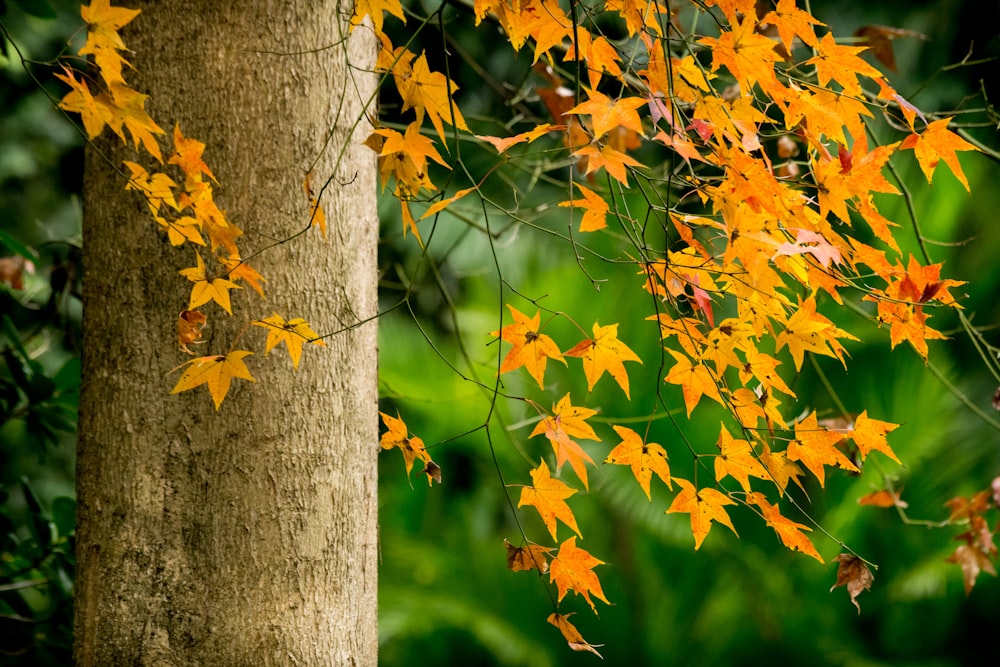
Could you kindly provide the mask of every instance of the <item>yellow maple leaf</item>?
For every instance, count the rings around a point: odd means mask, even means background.
[[[536,381],[540,388],[544,388],[543,380],[547,359],[551,358],[566,363],[554,341],[548,336],[538,332],[540,324],[540,312],[529,318],[508,304],[508,307],[516,323],[503,327],[500,331],[491,331],[490,336],[500,336],[502,340],[512,344],[512,349],[508,352],[500,366],[499,372],[504,373],[524,366]]]
[[[380,447],[384,450],[399,448],[403,455],[408,477],[415,460],[419,459],[429,466],[433,463],[421,438],[409,435],[408,429],[404,421],[398,417],[394,417],[382,412],[378,412],[388,430],[380,437]],[[428,483],[432,483],[433,477],[428,474]]]
[[[283,342],[287,345],[289,354],[293,362],[293,366],[297,369],[303,345],[306,342],[325,347],[325,343],[303,318],[294,318],[287,321],[276,313],[262,320],[254,321],[253,325],[265,327],[268,331],[265,354],[269,353],[273,348]]]
[[[749,477],[752,476],[761,479],[770,480],[771,476],[754,454],[753,449],[749,441],[741,439],[734,439],[727,429],[722,425],[717,443],[720,453],[716,456],[714,465],[716,481],[720,481],[728,475],[736,479],[747,493],[751,492]]]
[[[682,489],[665,513],[689,513],[692,531],[695,541],[695,549],[698,549],[710,530],[713,521],[721,523],[737,534],[725,509],[724,505],[732,505],[736,503],[717,490],[708,487],[697,490],[690,482],[681,478],[673,478]]]
[[[205,266],[200,254],[196,254],[197,266],[181,270],[179,273],[194,283],[188,307],[190,311],[210,301],[214,301],[226,310],[230,315],[232,314],[229,289],[241,289],[240,286],[224,278],[216,278],[209,281],[206,275]]]
[[[593,460],[572,437],[598,441],[600,439],[589,424],[585,420],[596,414],[596,410],[572,405],[568,392],[557,404],[553,405],[553,414],[542,419],[533,430],[529,438],[543,433],[550,442],[557,457],[557,472],[564,462],[569,462],[574,471],[584,484],[585,488],[589,488],[586,462],[594,464]]]
[[[647,496],[651,502],[650,483],[654,472],[672,490],[672,485],[667,454],[663,447],[655,443],[645,443],[634,430],[614,424],[613,428],[622,440],[607,456],[604,463],[620,465],[629,465],[634,476]]]
[[[804,355],[807,351],[836,358],[846,365],[844,358],[846,352],[837,339],[844,338],[851,340],[858,340],[856,337],[837,327],[827,318],[816,312],[815,298],[811,296],[804,301],[800,302],[797,310],[788,320],[785,329],[776,336],[776,351],[780,351],[786,344],[791,352],[797,370],[801,370]]]
[[[944,160],[958,180],[962,183],[966,190],[970,192],[970,187],[955,151],[979,150],[974,146],[946,128],[952,118],[945,118],[929,123],[922,133],[909,135],[900,145],[900,149],[908,149],[912,148],[923,172],[930,184],[934,171],[940,160]]]
[[[762,493],[754,492],[749,496],[749,501],[759,507],[768,526],[773,528],[783,544],[791,550],[797,550],[816,559],[820,562],[824,561],[811,541],[802,531],[812,531],[809,527],[791,520],[781,514],[777,504],[771,505]]]
[[[835,445],[845,437],[843,433],[832,431],[818,424],[815,410],[795,425],[796,438],[788,444],[786,454],[789,460],[800,462],[818,478],[822,488],[825,481],[824,466],[833,465],[852,472],[860,472],[856,465]]]
[[[607,227],[606,218],[609,208],[604,198],[584,186],[574,183],[575,187],[584,195],[584,200],[574,199],[558,203],[560,207],[571,208],[579,208],[584,211],[579,230],[581,232],[593,232]]]
[[[171,394],[183,392],[204,384],[208,387],[217,411],[228,393],[232,380],[237,378],[255,382],[242,359],[254,353],[242,350],[235,350],[225,355],[206,356],[193,359],[185,363],[188,367],[172,390]]]
[[[604,594],[599,579],[593,571],[594,567],[605,564],[585,550],[576,546],[576,536],[572,536],[560,545],[559,551],[552,561],[549,568],[550,582],[556,584],[558,588],[558,602],[562,601],[567,592],[571,590],[577,594],[583,596],[596,614],[596,608],[590,596],[593,595],[607,604],[610,604]]]
[[[866,410],[859,415],[855,421],[853,430],[847,433],[847,436],[852,438],[860,451],[863,457],[867,457],[872,450],[880,451],[899,463],[901,462],[888,444],[886,434],[896,429],[898,424],[883,421],[869,418]]]
[[[137,17],[140,11],[119,7],[110,7],[110,0],[93,0],[90,5],[81,6],[81,16],[88,25],[88,40],[80,54],[93,53],[95,48],[108,48],[122,50],[126,50],[126,46],[116,31]]]
[[[624,361],[643,362],[634,352],[617,337],[618,323],[601,327],[596,321],[593,327],[594,338],[584,340],[566,352],[564,356],[581,357],[588,382],[588,390],[592,390],[599,378],[606,372],[612,376],[630,399],[629,382],[627,373],[624,366]]]
[[[565,500],[578,492],[559,480],[551,477],[548,466],[542,461],[539,466],[531,471],[533,486],[523,486],[518,506],[534,506],[538,512],[553,538],[556,539],[556,520],[561,521],[580,536],[580,532],[574,515]]]
[[[405,15],[399,0],[355,0],[353,13],[350,19],[350,31],[362,24],[364,17],[369,16],[373,22],[376,34],[381,34],[383,30],[384,12],[388,12],[392,15],[397,17],[405,24]]]

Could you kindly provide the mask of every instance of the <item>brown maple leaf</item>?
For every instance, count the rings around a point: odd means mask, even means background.
[[[549,559],[552,549],[535,544],[528,544],[523,547],[516,547],[504,538],[504,543],[507,554],[507,568],[513,572],[537,570],[542,574],[549,573]]]
[[[858,557],[850,554],[843,553],[836,556],[833,560],[839,563],[836,582],[830,590],[831,592],[839,586],[846,586],[852,602],[860,612],[860,606],[856,598],[865,590],[870,590],[874,578],[866,563]]]

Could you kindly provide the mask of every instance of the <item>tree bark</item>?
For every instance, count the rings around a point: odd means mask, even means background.
[[[363,105],[373,96],[375,42],[370,31],[359,27],[347,41],[348,5],[329,0],[171,1],[140,3],[141,13],[122,33],[137,69],[125,77],[148,97],[147,110],[169,135],[177,122],[185,135],[207,143],[204,159],[219,180],[215,200],[245,235],[239,240],[244,255],[265,278],[266,302],[249,289],[233,290],[233,317],[212,303],[200,309],[210,317],[198,354],[224,354],[233,347],[257,351],[247,361],[257,383],[235,380],[218,413],[204,388],[170,396],[187,356],[177,350],[176,319],[187,306],[191,284],[177,272],[196,263],[192,245],[173,249],[158,231],[139,195],[125,191],[120,161],[137,158],[131,148],[107,141],[88,151],[84,198],[84,348],[78,469],[78,523],[75,656],[78,666],[376,665],[377,495],[376,483],[377,425],[376,332],[376,218],[374,153],[358,144],[366,135]],[[320,334],[354,327],[326,340],[327,348],[307,344],[296,372],[283,346],[264,357],[264,329],[246,324],[273,314],[307,319]],[[329,221],[327,240],[308,227],[310,216],[302,181],[311,169],[316,191],[332,178],[322,200]]]

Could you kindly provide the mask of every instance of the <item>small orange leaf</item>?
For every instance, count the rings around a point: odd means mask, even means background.
[[[607,456],[604,463],[631,466],[633,475],[651,502],[650,483],[654,472],[672,490],[667,454],[663,447],[655,443],[644,443],[638,433],[631,429],[615,425],[613,428],[622,440]]]
[[[898,507],[904,509],[908,507],[908,503],[902,500],[899,493],[891,490],[883,489],[865,495],[858,499],[858,505],[881,507],[885,508],[890,507]]]
[[[548,357],[565,363],[563,356],[554,342],[549,336],[538,332],[540,324],[540,312],[529,318],[508,304],[508,307],[516,323],[504,327],[499,331],[490,332],[491,336],[500,336],[502,340],[512,344],[499,369],[499,373],[505,373],[524,366],[540,387],[544,389],[543,378]]]
[[[689,513],[692,531],[695,541],[695,549],[698,549],[710,530],[713,521],[721,523],[730,528],[736,535],[736,530],[724,508],[725,505],[734,505],[735,503],[725,495],[714,489],[708,487],[697,490],[689,481],[679,478],[673,479],[682,489],[665,513]]]
[[[928,182],[932,182],[933,173],[940,160],[944,160],[953,173],[963,185],[967,191],[971,190],[955,151],[974,151],[979,149],[946,128],[952,118],[944,118],[928,124],[922,133],[909,135],[900,145],[900,149],[913,149],[918,162]]]
[[[624,366],[624,361],[642,362],[640,358],[626,345],[618,339],[618,323],[601,327],[596,321],[593,327],[594,338],[584,340],[566,352],[564,356],[581,357],[588,382],[588,390],[592,390],[598,379],[606,372],[612,376],[630,399],[628,376]]]
[[[410,473],[415,459],[423,461],[426,465],[432,463],[430,456],[421,438],[415,436],[411,437],[404,421],[398,417],[394,417],[382,412],[378,412],[388,430],[380,437],[380,445],[383,450],[398,448],[402,451],[408,477]]]
[[[239,285],[223,278],[208,279],[206,275],[205,266],[200,254],[196,254],[197,266],[181,270],[179,273],[194,283],[188,309],[193,310],[210,301],[214,301],[222,307],[227,313],[232,314],[229,289],[241,289]]]
[[[569,462],[574,471],[584,484],[585,488],[589,488],[586,463],[594,464],[593,460],[572,438],[580,438],[592,440],[601,440],[585,420],[596,414],[596,410],[572,405],[568,392],[557,404],[553,405],[553,414],[542,419],[533,430],[529,437],[544,434],[551,444],[557,457],[557,470],[564,462]]]
[[[579,230],[581,232],[590,232],[607,228],[606,217],[610,208],[604,198],[591,190],[579,184],[574,185],[584,194],[584,199],[573,199],[559,203],[559,207],[578,208],[584,211]]]
[[[557,555],[553,559],[550,566],[550,581],[558,586],[558,602],[561,602],[566,593],[570,590],[584,597],[596,614],[596,608],[590,596],[592,594],[607,604],[610,604],[605,597],[599,580],[593,570],[597,566],[605,564],[585,550],[576,546],[576,535],[563,542]]]
[[[297,370],[303,344],[307,342],[320,346],[325,346],[325,343],[303,318],[294,318],[287,321],[276,313],[271,316],[262,320],[254,321],[252,325],[264,327],[268,329],[265,354],[269,352],[280,343],[285,342],[294,366]]]
[[[531,471],[533,486],[523,486],[518,506],[534,506],[541,516],[552,537],[556,540],[556,519],[560,520],[580,536],[576,520],[565,500],[578,492],[559,480],[551,478],[548,467],[543,460],[539,466]]]
[[[847,434],[852,438],[860,451],[863,457],[867,457],[872,450],[878,450],[885,454],[898,463],[901,463],[886,440],[886,434],[896,429],[898,424],[872,419],[867,416],[867,409],[855,419],[854,430]]]
[[[179,315],[177,324],[178,336],[178,342],[180,349],[193,357],[194,353],[186,346],[189,344],[198,344],[206,342],[198,339],[207,321],[207,317],[202,313],[196,310],[184,310]]]

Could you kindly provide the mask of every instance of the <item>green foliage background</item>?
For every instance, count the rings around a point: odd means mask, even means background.
[[[498,231],[511,223],[465,206],[466,224],[443,215],[425,254],[401,236],[395,201],[383,200],[382,303],[389,311],[380,321],[382,410],[401,414],[443,469],[444,484],[430,489],[416,476],[411,487],[395,451],[380,458],[380,625],[383,665],[561,665],[593,663],[594,655],[572,653],[545,619],[553,608],[544,578],[506,571],[503,539],[522,540],[509,500],[545,448],[527,437],[533,424],[523,406],[503,407],[489,434],[476,429],[486,418],[490,396],[454,372],[453,365],[489,384],[496,369],[488,363],[504,299],[530,314],[535,306],[497,292],[492,251],[477,226]],[[879,470],[871,465],[863,476],[831,475],[825,491],[809,485],[810,514],[829,532],[881,567],[858,615],[843,589],[829,593],[835,570],[784,550],[768,527],[735,515],[740,539],[717,527],[695,555],[686,516],[662,514],[672,496],[656,483],[649,503],[626,471],[600,469],[574,504],[588,550],[609,563],[598,570],[611,606],[599,605],[600,618],[571,596],[562,605],[587,639],[598,644],[609,664],[710,665],[960,665],[997,652],[1000,582],[985,575],[966,599],[958,568],[945,562],[957,530],[905,526],[892,510],[857,507],[856,498],[880,486]],[[79,369],[79,205],[83,141],[70,122],[53,108],[52,61],[81,26],[77,2],[22,0],[0,4],[0,18],[43,88],[27,74],[8,39],[0,57],[0,255],[30,260],[23,290],[0,287],[0,665],[68,665],[72,574],[73,448]],[[945,500],[983,488],[1000,472],[1000,434],[972,412],[906,347],[888,353],[888,332],[866,333],[863,344],[850,345],[850,372],[824,359],[806,367],[794,390],[819,411],[835,409],[816,368],[830,379],[846,409],[903,424],[890,438],[905,467],[881,459],[879,469],[898,478],[912,518],[946,519]],[[981,90],[996,100],[995,62],[941,70],[970,54],[970,62],[998,54],[999,9],[968,2],[814,3],[813,11],[840,35],[866,24],[881,24],[921,31],[932,39],[896,41],[898,69],[891,82],[921,109],[955,109]],[[954,245],[931,246],[949,277],[968,280],[966,309],[982,327],[1000,323],[997,212],[999,165],[982,156],[962,158],[974,195],[943,171],[929,189],[914,162],[899,164],[927,237]],[[550,308],[567,311],[583,326],[622,320],[621,337],[645,359],[657,358],[656,327],[640,328],[623,314],[644,311],[647,298],[631,269],[585,264],[598,277],[616,276],[625,287],[595,291],[563,241],[531,229],[510,229],[496,243],[504,279]],[[484,71],[502,80],[524,80],[531,58],[525,51],[513,60],[501,36],[485,30],[464,40],[470,17],[457,5],[445,15],[445,30],[430,23],[419,38],[433,60],[448,36],[451,74],[463,87],[459,98],[474,131],[502,135],[493,112],[506,102],[481,80]],[[995,419],[989,402],[995,386],[968,340],[957,334],[952,342],[931,344],[931,362],[966,398]],[[603,406],[597,428],[609,436],[608,421],[649,414],[663,369],[629,364],[633,401],[627,404],[608,378],[599,382],[587,403]],[[540,178],[519,203],[542,208],[563,194]],[[576,359],[568,369],[552,367],[549,378],[560,396],[580,374]],[[654,423],[649,437],[670,449],[679,436],[667,417]],[[546,329],[565,350],[582,336],[563,319]],[[683,429],[692,438],[717,427],[718,416],[706,411]],[[524,373],[503,378],[512,393],[538,392]],[[538,519],[528,511],[521,519],[529,537],[548,540]],[[489,155],[469,150],[462,157],[473,174],[485,165]],[[817,535],[816,544],[827,560],[840,551],[834,542]],[[981,141],[997,146],[996,126],[976,131]],[[847,312],[837,324],[856,330],[863,320]],[[683,422],[680,393],[664,393]],[[565,225],[565,209],[552,210],[552,229]],[[907,219],[901,209],[882,211],[892,220]],[[427,2],[413,10],[431,14],[437,5]],[[607,453],[603,444],[590,450],[597,461]],[[911,232],[903,251],[915,249]]]

